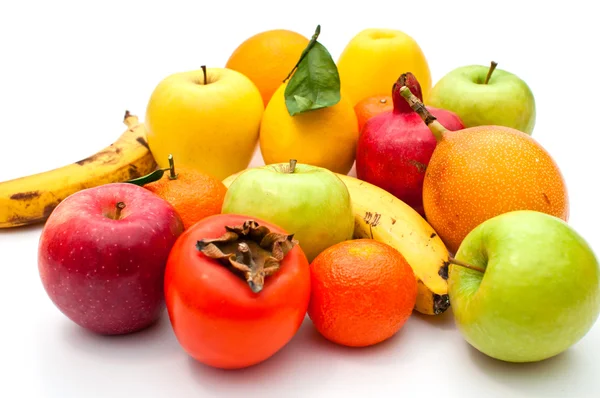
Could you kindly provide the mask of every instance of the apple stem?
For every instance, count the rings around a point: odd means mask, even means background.
[[[169,164],[169,169],[170,173],[169,175],[169,179],[173,180],[177,179],[178,175],[175,172],[174,160],[172,154],[169,154],[168,158]]]
[[[498,64],[494,61],[491,61],[491,64],[484,82],[484,84],[488,84],[489,81],[492,75]]]
[[[289,164],[289,173],[293,173],[295,172],[295,168],[297,163],[297,160],[295,159],[290,159]]]
[[[124,202],[117,202],[116,205],[115,220],[119,220],[121,217],[121,212],[126,206]]]
[[[409,105],[421,118],[432,132],[438,142],[442,140],[444,134],[449,131],[441,124],[437,121],[436,117],[431,114],[420,99],[414,95],[408,87],[404,86],[400,88],[400,94],[406,101]]]
[[[473,270],[483,273],[485,273],[485,268],[484,268],[467,263],[452,257],[448,259],[450,263],[460,266]]]
[[[320,25],[317,25],[315,32],[312,37],[307,46],[303,51],[300,56],[300,57],[295,65],[283,81],[284,84],[289,78],[290,78],[301,62],[306,56],[308,53],[314,46],[320,34],[320,29],[321,29]]]
[[[203,84],[206,85],[207,85],[207,78],[206,65],[202,65],[201,68],[203,72]]]

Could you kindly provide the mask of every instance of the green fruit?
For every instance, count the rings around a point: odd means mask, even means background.
[[[321,252],[332,245],[352,238],[354,229],[354,218],[350,195],[344,183],[332,172],[327,169],[307,164],[297,164],[293,167],[287,163],[278,163],[249,169],[238,175],[229,187],[222,208],[222,213],[236,213],[259,218],[274,223],[294,235],[310,262]]]
[[[544,213],[524,210],[506,213],[485,221],[467,235],[456,254],[456,260],[484,269],[484,273],[452,263],[449,270],[449,296],[457,326],[468,343],[490,357],[509,362],[532,362],[547,359],[566,350],[585,336],[595,323],[600,311],[600,266],[592,250],[580,235],[562,220]]]
[[[427,101],[427,105],[452,111],[458,115],[466,127],[471,127],[485,125],[495,125],[511,127],[531,135],[533,131],[536,119],[536,109],[534,96],[528,85],[521,78],[507,71],[495,69],[495,62],[493,68],[479,65],[473,65],[460,67],[450,72],[440,79],[432,89]],[[489,80],[486,84],[486,78],[491,69],[492,73]]]

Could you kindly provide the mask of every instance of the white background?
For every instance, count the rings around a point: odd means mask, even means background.
[[[0,2],[0,181],[58,167],[90,155],[115,140],[123,130],[122,119],[125,108],[143,118],[149,94],[161,79],[174,72],[198,68],[202,64],[222,67],[236,46],[254,33],[271,28],[287,28],[311,36],[317,23],[323,25],[320,40],[336,59],[349,39],[365,27],[386,27],[404,30],[418,41],[429,60],[434,83],[454,67],[475,63],[486,65],[494,59],[500,68],[516,73],[530,85],[536,97],[538,116],[533,136],[553,155],[564,173],[571,197],[571,224],[600,253],[598,194],[599,95],[598,44],[600,30],[589,1],[550,2],[526,1],[363,1],[355,3],[338,1],[244,1],[81,2],[20,0]],[[218,371],[195,363],[179,348],[166,317],[154,327],[137,334],[107,339],[84,332],[60,314],[48,299],[40,283],[35,259],[40,226],[0,231],[0,302],[2,306],[0,334],[0,397],[190,397],[229,396],[252,397],[341,396],[582,397],[600,397],[598,365],[600,358],[600,324],[596,325],[583,340],[561,356],[541,363],[516,366],[492,360],[470,348],[456,331],[451,312],[436,318],[414,315],[398,335],[379,346],[363,349],[348,349],[328,343],[317,334],[308,320],[288,346],[263,364],[237,372]]]

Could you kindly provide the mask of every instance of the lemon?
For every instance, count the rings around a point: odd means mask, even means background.
[[[340,101],[335,105],[290,116],[286,107],[284,93],[287,81],[277,89],[271,98],[264,112],[260,129],[260,147],[264,163],[269,164],[287,162],[291,159],[296,159],[298,163],[304,163],[326,168],[336,173],[346,174],[350,171],[354,163],[358,134],[358,121],[351,102],[347,99],[342,89]]]

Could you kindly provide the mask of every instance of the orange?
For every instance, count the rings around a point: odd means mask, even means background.
[[[266,108],[261,122],[259,142],[261,153],[265,164],[286,163],[291,159],[296,159],[298,163],[308,164],[321,167],[340,174],[347,174],[354,164],[358,139],[358,125],[353,106],[347,99],[345,93],[341,90],[341,98],[338,104],[290,116],[285,103],[285,90],[287,82],[280,85]]]
[[[360,347],[373,345],[388,339],[399,331],[411,315],[417,296],[417,281],[412,269],[400,252],[388,245],[371,239],[356,239],[342,242],[332,246],[319,254],[311,264],[311,298],[308,310],[308,315],[319,333],[332,342],[351,347]]]
[[[428,164],[423,186],[423,201],[426,218],[452,253],[456,253],[464,237],[479,224],[497,215],[515,210],[533,210],[549,214],[567,221],[569,212],[569,204],[566,184],[557,165],[547,151],[529,135],[511,128],[496,126],[478,126],[454,132],[446,131],[437,145]]]
[[[297,63],[303,51],[307,46],[309,41],[306,37],[293,31],[282,29],[276,29],[259,33],[247,39],[236,48],[226,63],[226,68],[235,70],[247,76],[259,89],[266,107],[271,97]]]
[[[391,96],[387,95],[379,95],[377,96],[371,96],[363,99],[354,106],[354,109],[358,120],[359,132],[361,132],[364,125],[369,119],[379,114],[393,110],[393,101]]]
[[[165,200],[171,204],[175,209],[184,223],[184,229],[188,228],[197,222],[209,216],[221,213],[221,209],[227,189],[221,181],[212,176],[188,167],[179,166],[174,169],[177,175],[176,179],[171,179],[169,171],[166,171],[160,180],[144,185],[144,187]]]

